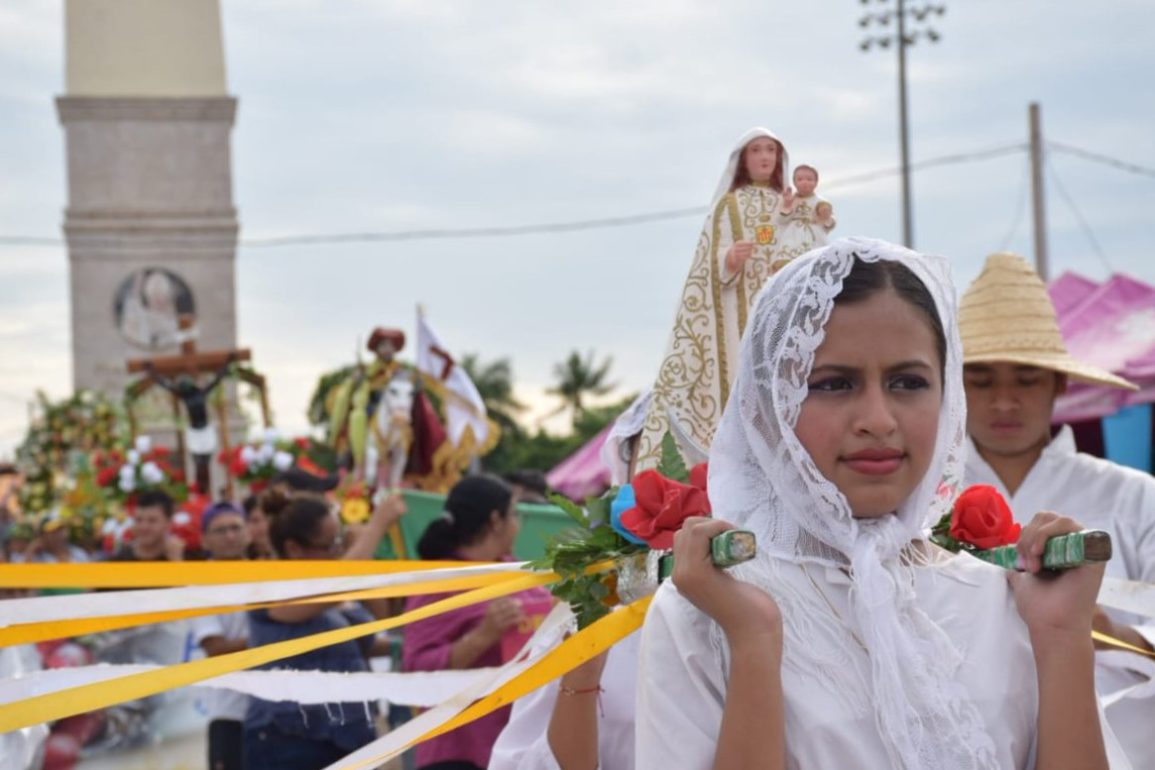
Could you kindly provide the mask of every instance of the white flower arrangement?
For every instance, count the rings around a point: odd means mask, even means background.
[[[237,478],[245,482],[266,481],[272,478],[277,473],[286,471],[293,467],[300,450],[296,442],[284,439],[276,428],[268,428],[262,433],[258,442],[232,448],[231,461],[228,454],[222,453],[220,461],[226,464]]]

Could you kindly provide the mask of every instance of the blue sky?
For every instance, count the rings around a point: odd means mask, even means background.
[[[706,205],[733,141],[752,125],[766,125],[783,137],[793,161],[816,165],[839,219],[838,234],[900,238],[897,176],[839,187],[837,179],[897,166],[895,55],[859,52],[861,3],[843,0],[802,3],[681,0],[610,2],[313,0],[222,0],[229,88],[240,100],[234,139],[234,190],[244,237],[520,225],[628,215]],[[622,390],[642,388],[655,371],[701,222],[691,216],[630,227],[503,238],[240,248],[237,261],[239,339],[269,378],[278,423],[290,430],[303,428],[305,402],[319,372],[347,362],[357,341],[378,323],[413,328],[414,306],[422,301],[444,341],[457,351],[511,357],[522,394],[542,410],[553,364],[575,348],[612,356]],[[909,49],[912,158],[916,161],[1026,142],[1028,101],[1040,101],[1047,138],[1155,169],[1155,88],[1147,74],[1155,60],[1146,31],[1155,28],[1155,4],[1139,0],[968,1],[952,3],[936,25],[943,40]],[[58,236],[66,197],[62,135],[52,100],[63,88],[63,5],[56,0],[7,0],[0,16],[0,236]],[[1047,195],[1052,274],[1071,269],[1100,280],[1115,269],[1155,283],[1154,236],[1155,181],[1055,151]],[[21,438],[34,389],[62,396],[70,386],[67,260],[62,247],[0,245],[0,456]],[[986,254],[1002,247],[1031,254],[1026,154],[1017,153],[914,173],[916,247],[951,257],[960,288],[973,278]],[[1055,179],[1074,201],[1098,248],[1061,194]]]

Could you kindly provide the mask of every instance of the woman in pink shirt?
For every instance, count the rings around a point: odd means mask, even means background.
[[[476,604],[410,624],[404,633],[403,664],[407,671],[480,668],[500,665],[515,655],[550,609],[551,597],[544,588],[535,588],[485,603]],[[511,487],[491,476],[471,476],[460,481],[450,490],[442,515],[428,526],[417,547],[421,558],[490,562],[510,559],[520,524]],[[494,742],[508,720],[508,706],[416,747],[418,770],[480,770],[487,767]],[[450,594],[413,597],[406,601],[406,611],[443,599]]]

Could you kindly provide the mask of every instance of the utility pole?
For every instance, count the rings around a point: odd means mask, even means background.
[[[1041,111],[1038,103],[1032,102],[1029,106],[1029,138],[1031,171],[1035,264],[1037,272],[1044,282],[1049,281],[1049,273],[1045,208],[1045,177],[1044,166],[1045,160],[1041,121]]]
[[[928,4],[914,8],[908,8],[905,0],[896,0],[896,9],[867,13],[859,19],[859,26],[865,29],[874,24],[887,27],[893,19],[896,23],[897,32],[893,37],[887,31],[880,35],[870,35],[859,44],[862,52],[869,52],[875,45],[885,50],[894,42],[898,56],[898,90],[902,223],[904,246],[913,247],[913,219],[910,175],[908,101],[906,82],[906,47],[915,43],[920,36],[933,44],[941,38],[940,34],[928,25],[925,29],[913,29],[908,32],[908,21],[911,25],[923,22],[931,15],[943,16],[946,9],[944,5]],[[861,0],[862,5],[868,6],[871,0]],[[886,3],[890,0],[877,0],[878,3]]]
[[[897,7],[898,97],[900,134],[901,184],[903,243],[909,248],[913,248],[913,231],[909,158],[908,103],[906,84],[906,32],[904,0],[897,0]]]

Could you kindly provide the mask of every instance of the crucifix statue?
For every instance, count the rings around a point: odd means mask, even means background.
[[[215,432],[209,416],[208,401],[211,392],[231,373],[257,388],[261,400],[262,416],[266,427],[270,423],[264,377],[246,369],[234,370],[233,363],[252,359],[249,349],[198,351],[191,335],[192,316],[181,316],[180,323],[182,333],[181,354],[127,361],[128,372],[145,375],[126,388],[126,401],[129,405],[154,386],[160,386],[172,394],[175,412],[179,414],[182,405],[189,425],[183,435],[178,434],[178,453],[183,462],[186,452],[192,456],[195,466],[198,492],[209,494],[210,464],[218,445],[217,431],[227,450],[227,412],[222,403],[218,416],[220,424]],[[199,382],[206,374],[209,378],[206,383]]]

